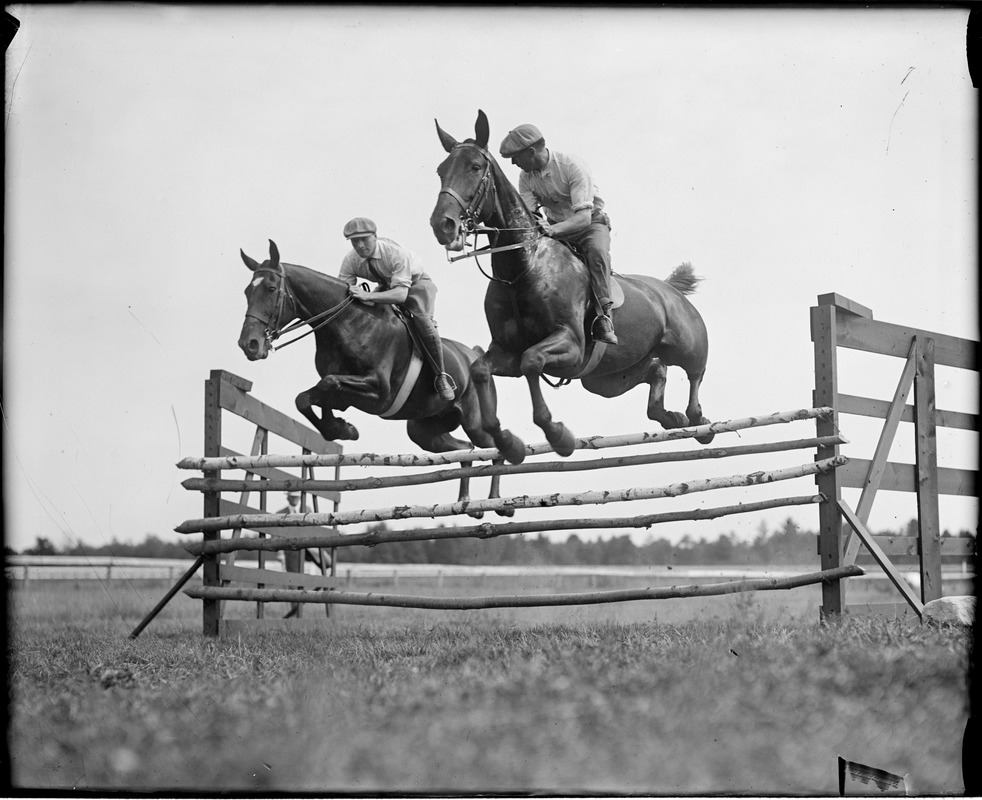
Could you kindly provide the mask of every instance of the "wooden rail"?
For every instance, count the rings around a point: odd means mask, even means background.
[[[201,491],[349,491],[414,486],[471,478],[551,472],[571,472],[607,469],[618,467],[724,458],[831,446],[849,443],[842,435],[829,436],[727,447],[708,447],[696,450],[654,453],[574,461],[566,460],[513,464],[491,464],[474,467],[465,466],[429,472],[339,480],[320,480],[296,478],[263,480],[258,487],[255,481],[209,478],[189,478],[181,483],[185,489]]]
[[[178,469],[216,471],[238,469],[253,470],[272,467],[284,468],[334,466],[419,467],[501,459],[501,455],[496,448],[480,448],[472,450],[423,455],[407,454],[380,455],[371,453],[326,455],[269,455],[245,457],[186,458],[177,462]],[[825,416],[831,413],[831,408],[821,407],[790,411],[662,431],[610,436],[596,436],[576,439],[574,450],[591,450],[683,440],[714,433],[721,433],[788,423]],[[547,442],[526,446],[526,455],[531,456],[555,452]]]
[[[318,591],[196,586],[186,590],[187,595],[198,599],[378,606],[442,610],[466,610],[517,607],[535,607],[600,604],[644,600],[656,600],[716,596],[741,592],[787,590],[824,582],[863,575],[865,571],[855,565],[787,578],[764,578],[713,584],[658,587],[563,594],[557,593],[530,595],[504,595],[448,598],[442,597],[351,592],[332,589]]]
[[[572,531],[631,528],[648,528],[656,524],[686,520],[706,520],[731,515],[777,508],[819,503],[825,499],[820,495],[801,496],[763,500],[717,507],[619,517],[565,519],[528,522],[490,523],[449,527],[428,527],[405,530],[376,530],[359,533],[344,533],[336,532],[314,535],[291,535],[284,532],[279,537],[263,539],[227,539],[190,543],[185,548],[193,554],[244,551],[269,551],[292,550],[310,547],[331,547],[374,546],[385,543],[465,538],[489,539],[500,536],[549,531]]]
[[[243,528],[305,527],[312,525],[334,526],[399,519],[448,517],[475,512],[597,504],[674,497],[718,489],[751,486],[803,477],[833,470],[849,460],[840,455],[828,459],[789,468],[707,479],[696,479],[661,487],[641,487],[623,490],[603,490],[568,494],[556,493],[541,495],[462,501],[445,504],[402,506],[346,512],[270,515],[266,514],[241,514],[189,520],[174,528],[179,533],[212,533],[226,529]]]

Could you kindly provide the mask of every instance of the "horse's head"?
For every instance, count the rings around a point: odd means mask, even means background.
[[[437,171],[441,181],[441,188],[437,203],[430,217],[430,224],[438,241],[449,250],[463,250],[465,237],[478,222],[486,222],[494,210],[494,181],[492,156],[486,149],[489,136],[489,127],[487,118],[483,111],[479,111],[475,127],[475,139],[459,143],[436,124],[437,132],[444,149],[450,154],[439,166]]]
[[[270,352],[272,340],[283,325],[296,315],[296,304],[287,287],[285,271],[281,263],[277,245],[270,239],[270,259],[260,264],[240,250],[243,262],[253,272],[254,276],[245,290],[247,308],[238,344],[248,359],[252,361],[266,358]]]

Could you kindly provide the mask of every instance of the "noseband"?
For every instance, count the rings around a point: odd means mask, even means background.
[[[473,233],[485,212],[483,206],[488,198],[493,196],[497,206],[497,198],[491,173],[492,158],[489,152],[478,144],[470,142],[463,142],[454,146],[453,150],[466,147],[475,149],[485,157],[485,167],[476,192],[469,203],[465,202],[459,193],[450,187],[441,188],[440,194],[445,194],[453,198],[461,208],[461,224],[465,231]]]

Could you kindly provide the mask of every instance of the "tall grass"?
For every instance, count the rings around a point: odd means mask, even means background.
[[[837,794],[836,755],[910,775],[919,793],[961,792],[960,749],[967,711],[964,671],[968,642],[964,630],[899,620],[858,620],[820,627],[816,616],[794,617],[770,609],[762,596],[744,595],[683,620],[652,619],[652,612],[629,621],[576,618],[569,609],[553,609],[551,620],[517,620],[478,612],[379,614],[380,609],[350,609],[316,631],[275,631],[214,642],[200,636],[200,606],[181,596],[134,642],[125,635],[163,591],[135,586],[131,594],[84,585],[54,587],[35,584],[12,592],[8,657],[11,700],[10,752],[15,787],[38,788],[355,792],[519,792]]]

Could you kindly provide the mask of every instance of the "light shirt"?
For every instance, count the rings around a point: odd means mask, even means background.
[[[404,287],[409,288],[423,273],[422,261],[419,256],[391,239],[384,237],[377,237],[376,247],[369,259],[374,259],[378,274],[368,265],[368,259],[364,259],[353,250],[347,253],[343,260],[338,277],[350,285],[355,285],[359,278],[364,278],[389,288]]]
[[[586,162],[575,156],[560,153],[550,149],[548,163],[540,170],[522,171],[519,180],[519,192],[526,204],[534,212],[540,205],[544,208],[549,219],[553,222],[563,222],[580,209],[593,209],[600,210],[605,206]]]

